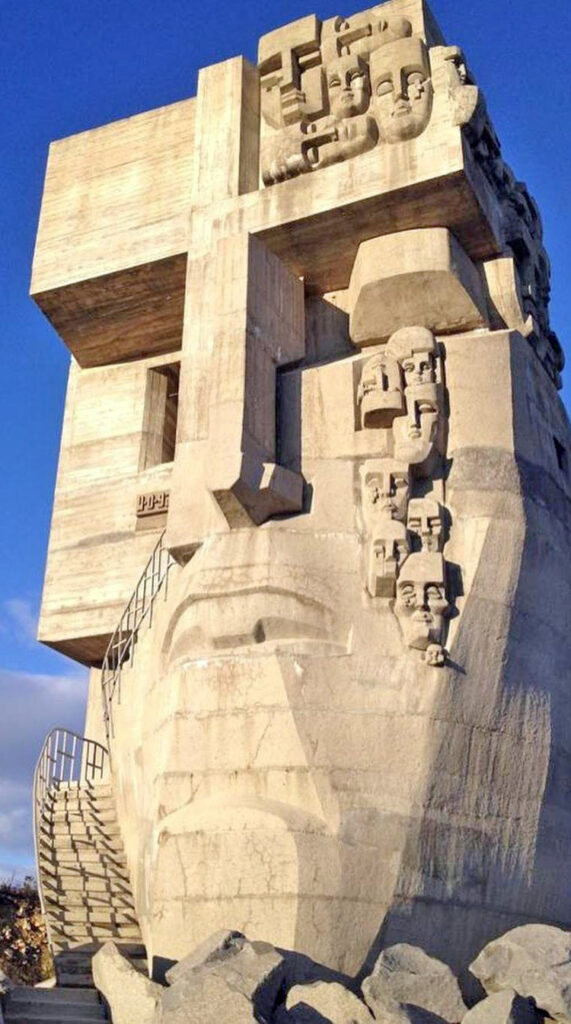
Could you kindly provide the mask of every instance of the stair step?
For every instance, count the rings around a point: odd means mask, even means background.
[[[13,1007],[21,1004],[51,1002],[55,1000],[72,1004],[79,1003],[83,1005],[87,1003],[94,1003],[101,1006],[99,996],[96,990],[76,994],[54,988],[17,987],[10,991],[9,998],[9,1006]]]
[[[64,987],[69,990],[83,991],[87,989],[93,988],[94,983],[91,973],[87,974],[72,974],[58,973],[58,987]]]
[[[132,924],[107,925],[99,923],[91,925],[79,923],[62,924],[50,921],[50,934],[53,935],[53,940],[60,945],[64,942],[74,945],[100,938],[104,940],[122,938],[141,939],[139,926]]]
[[[75,874],[67,874],[64,885],[56,876],[44,879],[44,893],[60,893],[73,894],[81,897],[82,895],[95,898],[104,898],[106,894],[114,893],[131,897],[131,891],[129,883],[118,875],[111,879],[107,877]]]
[[[53,833],[48,837],[42,837],[49,842],[50,850],[75,850],[80,854],[87,848],[92,847],[104,854],[108,853],[123,856],[123,845],[119,832],[115,833],[111,830],[95,829],[84,830],[82,834],[78,831],[60,831],[60,833]],[[47,849],[47,843],[43,843],[43,848]]]
[[[42,875],[49,883],[67,885],[67,879],[103,882],[107,884],[129,884],[129,873],[126,864],[120,865],[108,862],[102,863],[97,861],[82,863],[66,860],[57,864],[41,858]]]
[[[70,834],[75,835],[83,835],[89,832],[110,832],[114,835],[120,835],[120,830],[118,825],[116,819],[110,824],[101,824],[96,820],[79,817],[71,821],[69,818],[56,821],[49,825],[45,824],[42,829],[44,833],[47,831],[52,835]]]
[[[45,812],[42,818],[43,823],[47,826],[56,826],[60,824],[71,823],[92,823],[96,824],[103,823],[115,824],[117,820],[115,809],[110,800],[109,808],[93,807],[83,808],[57,809]]]
[[[71,964],[76,963],[82,965],[91,960],[92,957],[101,947],[103,943],[97,942],[80,945],[57,954],[57,961],[56,966],[60,963]],[[135,959],[147,956],[145,945],[141,942],[117,941],[117,945],[122,954],[130,959]]]
[[[82,794],[96,793],[109,795],[113,796],[113,791],[110,783],[103,781],[80,782],[73,781],[71,782],[61,782],[53,786],[52,793],[59,798],[64,798],[68,795],[75,795],[79,792]]]
[[[98,892],[87,894],[75,891],[60,890],[58,891],[45,891],[44,900],[48,909],[54,908],[79,909],[94,909],[103,908],[125,911],[132,910],[134,906],[132,895],[128,892],[123,893]]]
[[[58,851],[57,861],[64,863],[73,863],[79,861],[86,864],[102,864],[107,863],[122,867],[126,865],[126,859],[124,854],[110,853],[104,853],[88,845],[86,849],[79,850],[65,847]],[[48,863],[53,863],[53,858],[48,858],[40,851],[40,859],[46,859]]]
[[[78,1018],[94,1020],[106,1020],[106,1014],[105,1008],[101,1003],[95,1002],[77,1001],[71,1002],[67,1000],[54,999],[50,1001],[38,1002],[31,1000],[27,1002],[20,1001],[12,1007],[12,1001],[9,999],[6,1015],[7,1022],[17,1017],[27,1020],[49,1019],[53,1020],[74,1019]],[[52,989],[53,993],[57,993],[57,989]]]
[[[7,1013],[5,1019],[7,1024],[48,1024],[52,1024],[52,1022],[71,1021],[75,1024],[91,1024],[95,1021],[108,1020],[105,1012],[96,1016],[83,1012],[77,1012],[77,1007],[74,1007],[74,1013],[70,1015],[61,1013],[61,1007],[54,1006],[48,1013],[43,1009],[36,1012],[29,1012],[14,1014]]]
[[[58,921],[63,924],[70,924],[82,922],[105,925],[113,922],[119,925],[135,923],[134,911],[117,909],[108,906],[104,907],[70,907],[66,904],[58,906],[57,910],[50,908],[49,913],[50,923]]]

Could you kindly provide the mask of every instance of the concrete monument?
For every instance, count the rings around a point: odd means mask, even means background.
[[[391,0],[346,18],[305,17],[261,37],[257,67],[238,57],[201,70],[195,98],[56,142],[50,151],[32,278],[32,295],[73,353],[40,625],[40,639],[92,668],[86,734],[103,745],[142,936],[150,955],[177,959],[219,928],[238,930],[354,974],[390,943],[415,943],[459,970],[497,933],[530,921],[571,925],[571,892],[565,875],[571,852],[571,704],[569,700],[571,547],[570,426],[557,392],[564,359],[548,315],[549,269],[537,206],[504,161],[485,103],[458,46],[447,46],[424,0]]]

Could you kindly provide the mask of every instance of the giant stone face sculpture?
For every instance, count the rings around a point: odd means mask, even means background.
[[[416,38],[402,38],[380,47],[370,55],[370,72],[372,85],[373,105],[379,128],[380,142],[391,143],[409,140],[421,134],[427,126],[431,114],[433,94],[427,50],[422,41]]]
[[[109,747],[113,788],[141,927],[151,957],[179,958],[218,928],[236,929],[354,973],[385,944],[413,941],[460,969],[488,939],[523,919],[571,921],[566,869],[571,851],[568,799],[571,758],[568,690],[571,487],[567,466],[571,431],[557,392],[564,360],[548,314],[549,270],[537,208],[505,163],[483,98],[459,47],[447,46],[424,0],[391,0],[347,17],[303,17],[262,37],[257,68],[238,58],[201,70],[197,98],[102,130],[52,149],[34,267],[33,294],[74,353],[40,629],[46,642],[92,667],[87,732]],[[129,153],[140,199],[123,208],[126,183],[107,149]],[[127,634],[130,654],[109,672],[109,653]],[[151,515],[136,516],[139,495],[152,496]],[[77,194],[78,209],[60,224],[61,212]],[[142,585],[115,629],[141,571]]]

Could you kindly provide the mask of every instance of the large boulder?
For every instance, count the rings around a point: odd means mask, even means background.
[[[379,1021],[395,1015],[395,1002],[402,1005],[399,1012],[406,1012],[410,1020],[415,1019],[414,1009],[418,1008],[442,1019],[450,1024],[457,1024],[466,1014],[466,1007],[463,1001],[458,983],[451,970],[447,965],[425,953],[422,949],[402,942],[388,948],[381,953],[376,962],[371,975],[363,981],[362,988],[365,1001]],[[424,1016],[418,1013],[415,1018],[420,1019]]]
[[[92,957],[92,970],[95,986],[103,996],[111,1009],[111,1014],[114,1024],[151,1024],[154,1018],[163,988],[135,969],[128,959],[123,956],[114,942],[109,941]]]
[[[478,979],[488,994],[512,988],[521,996],[533,998],[539,1008],[553,1018],[560,1021],[571,1021],[571,933],[552,926],[536,924],[518,927],[489,943],[470,966],[470,970]]]
[[[538,1012],[533,1000],[525,998],[519,995],[511,988],[487,997],[473,1007],[464,1018],[462,1024],[542,1024],[543,1018]]]
[[[166,972],[166,978],[171,987],[164,992],[157,1020],[167,1024],[219,1024],[227,1020],[235,1024],[253,1021],[270,1022],[275,1010],[287,1015],[284,1000],[291,986],[319,980],[344,984],[349,980],[345,976],[313,961],[305,955],[276,948],[265,942],[249,941],[241,932],[220,930]],[[306,1013],[300,1009],[291,1011],[297,1024]],[[313,1021],[318,1020],[313,1010]]]
[[[328,1024],[373,1024],[373,1018],[367,1006],[353,993],[337,982],[316,981],[310,984],[296,985],[291,988],[286,999],[286,1010],[291,1011],[298,1008],[298,1016],[292,1015],[292,1020],[300,1021],[299,1008],[311,1008]],[[306,1015],[309,1021],[310,1016]]]
[[[250,942],[240,933],[221,932],[213,936],[167,972],[170,987],[164,990],[157,1019],[163,1024],[220,1024],[227,1021],[233,1024],[251,1024],[255,1021],[270,1022],[283,980],[283,956],[270,944],[262,942]]]

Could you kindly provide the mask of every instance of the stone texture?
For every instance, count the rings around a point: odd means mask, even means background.
[[[240,933],[219,934],[214,936],[168,972],[167,978],[171,986],[163,992],[159,1019],[167,1024],[188,1024],[198,1022],[216,1024],[223,1019],[240,1022],[252,1021],[259,1017],[269,1021],[275,1007],[280,987],[283,983],[283,957],[270,943],[250,942]]]
[[[323,1019],[333,1024],[371,1024],[372,1016],[366,1005],[354,994],[338,983],[318,981],[308,985],[297,985],[290,989],[286,1002],[286,1008],[290,1011],[301,1005],[305,1005],[317,1011]]]
[[[150,1024],[154,1019],[163,988],[135,969],[132,965],[121,953],[114,942],[108,942],[92,957],[92,970],[94,984],[109,1005],[113,1020],[117,1024]]]
[[[463,1019],[463,1024],[540,1024],[544,1017],[537,1010],[534,1000],[522,997],[513,990],[507,989],[487,997],[474,1006]]]
[[[534,999],[540,1010],[557,1020],[566,1021],[571,1020],[571,933],[551,926],[536,924],[516,928],[489,943],[470,966],[470,970],[478,979],[488,993],[494,993],[507,989],[514,989],[519,995]]]
[[[414,324],[428,328],[440,334],[473,329],[486,324],[486,302],[478,272],[451,233],[444,228],[432,228],[387,235],[361,243],[354,266],[349,289],[351,307],[350,330],[352,341],[358,345],[368,345],[385,341],[397,330]]]
[[[376,1016],[381,1017],[386,1000],[422,1008],[453,1024],[463,1020],[466,1010],[457,980],[447,965],[428,955],[420,948],[401,943],[384,950],[377,959],[372,974],[363,981],[362,988],[366,1002]]]

